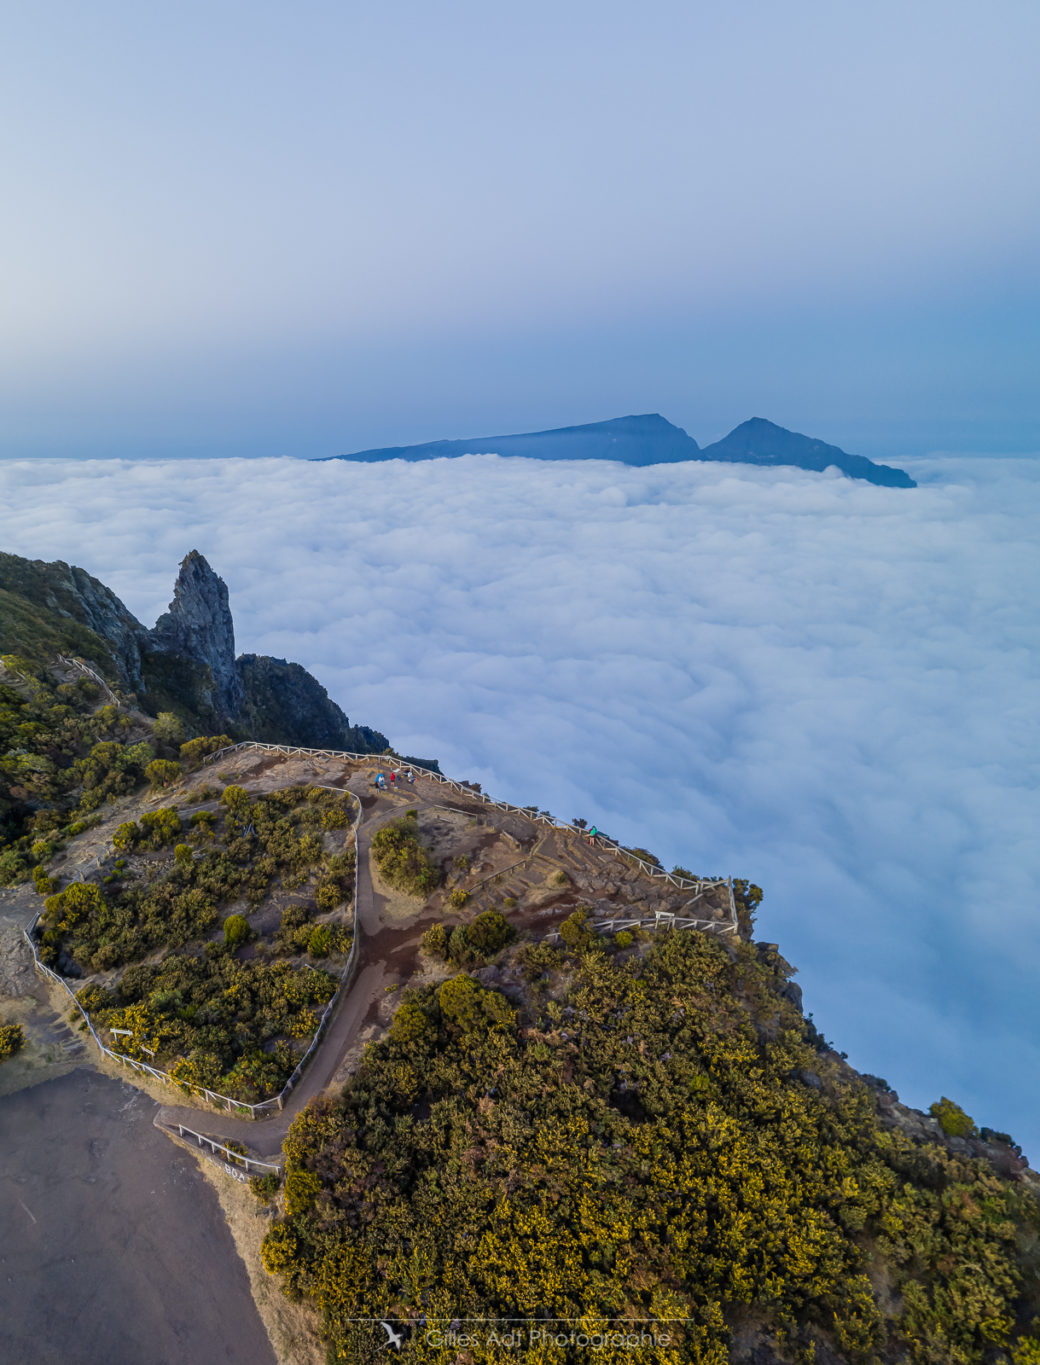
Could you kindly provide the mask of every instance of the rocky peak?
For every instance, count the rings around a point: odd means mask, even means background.
[[[234,631],[226,584],[211,568],[204,556],[193,549],[182,562],[169,609],[156,623],[149,635],[151,649],[191,660],[209,670],[213,684],[213,694],[206,700],[217,712],[232,718],[240,712],[243,700],[242,687],[235,661]]]

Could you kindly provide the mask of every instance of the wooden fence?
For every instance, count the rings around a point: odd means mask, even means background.
[[[609,933],[636,928],[647,929],[694,929],[721,934],[733,932],[735,926],[715,920],[687,918],[673,912],[660,911],[649,917],[614,918],[607,920],[589,920],[588,928],[598,933]],[[559,941],[561,937],[559,930],[553,930],[545,935],[546,941]]]
[[[208,1151],[222,1161],[226,1172],[239,1180],[244,1180],[254,1173],[273,1173],[280,1174],[283,1168],[282,1163],[268,1162],[250,1157],[231,1148],[180,1123],[170,1126],[158,1121],[156,1125],[172,1136],[175,1130],[182,1140],[193,1139],[197,1146]]]

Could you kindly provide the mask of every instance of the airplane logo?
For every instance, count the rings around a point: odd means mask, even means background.
[[[386,1350],[392,1347],[397,1351],[400,1352],[404,1337],[403,1333],[395,1331],[390,1324],[386,1321],[381,1320],[381,1325],[387,1334]]]

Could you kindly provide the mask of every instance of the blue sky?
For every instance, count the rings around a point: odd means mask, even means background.
[[[1033,3],[788,3],[526,4],[181,4],[171,11],[105,0],[90,6],[48,0],[5,13],[0,48],[0,157],[6,209],[0,224],[0,455],[326,455],[374,444],[528,429],[658,409],[705,442],[760,414],[867,454],[1039,450],[1040,285],[1035,144],[1040,13]]]

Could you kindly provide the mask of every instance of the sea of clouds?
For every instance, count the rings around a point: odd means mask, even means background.
[[[439,758],[446,772],[480,781],[494,795],[589,821],[696,873],[748,876],[766,889],[757,936],[776,941],[794,964],[815,1022],[858,1068],[885,1076],[915,1106],[950,1094],[981,1123],[1009,1131],[1040,1162],[1039,1019],[1037,608],[1040,461],[956,458],[904,462],[922,485],[914,491],[880,489],[837,476],[697,463],[637,470],[607,463],[549,464],[486,455],[412,465],[276,460],[0,462],[1,549],[80,564],[105,581],[147,625],[167,606],[178,561],[197,547],[229,584],[239,648],[303,662],[356,721],[382,728],[401,751]]]

